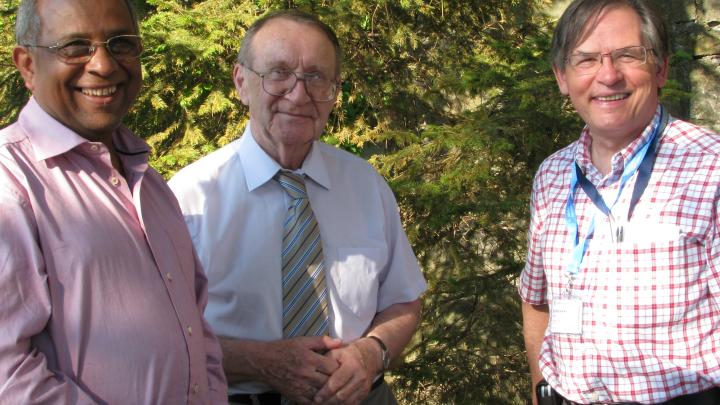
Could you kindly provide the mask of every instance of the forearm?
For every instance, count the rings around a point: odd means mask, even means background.
[[[258,341],[238,339],[219,338],[220,345],[222,349],[223,357],[222,363],[228,383],[232,384],[251,381],[265,382],[263,373],[264,369],[262,365],[266,362],[265,357],[268,353],[267,343]]]
[[[523,331],[526,350],[532,385],[533,388],[542,378],[538,362],[540,350],[548,324],[549,318],[549,309],[548,305],[532,305],[524,302],[522,303],[523,325]]]
[[[387,347],[392,360],[399,358],[405,347],[409,343],[417,328],[420,320],[421,310],[421,301],[418,299],[411,302],[394,304],[381,312],[377,314],[369,330],[367,331],[366,336],[375,336],[382,340]],[[375,341],[362,342],[366,346],[372,347],[374,353],[373,358],[377,359],[381,359],[381,355],[379,345]],[[382,368],[381,360],[378,364],[378,370]]]
[[[338,348],[342,345],[342,341],[325,336],[306,336],[265,342],[252,340],[220,338],[220,342],[223,352],[223,365],[228,382],[232,384],[250,381],[261,382],[272,386],[280,390],[289,384],[304,381],[311,385],[322,385],[326,379],[337,367],[335,360],[325,359],[324,352]]]

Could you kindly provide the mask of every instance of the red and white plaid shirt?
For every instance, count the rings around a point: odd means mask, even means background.
[[[580,241],[585,237],[591,220],[595,216],[595,230],[572,288],[572,294],[583,301],[582,335],[551,334],[548,328],[541,348],[539,367],[549,384],[566,398],[580,403],[621,402],[658,403],[683,394],[699,392],[720,384],[720,137],[700,127],[671,118],[659,143],[658,153],[649,183],[628,222],[627,213],[637,173],[629,180],[612,212],[615,223],[606,218],[579,186],[574,194]],[[624,166],[648,139],[660,120],[659,107],[652,122],[636,140],[613,157],[611,172],[605,177],[591,164],[589,150],[591,139],[586,127],[578,141],[552,155],[541,166],[533,183],[532,214],[527,262],[520,279],[519,293],[525,302],[536,305],[553,304],[553,298],[562,296],[568,287],[567,270],[573,244],[566,222],[565,213],[573,167],[575,161],[609,204],[614,201]],[[610,234],[624,221],[624,241],[615,243]]]

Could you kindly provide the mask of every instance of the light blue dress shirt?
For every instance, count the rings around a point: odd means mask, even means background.
[[[281,230],[287,207],[287,195],[273,177],[281,167],[255,141],[248,126],[241,138],[181,170],[169,183],[179,201],[197,251],[209,279],[209,300],[205,315],[218,336],[268,341],[282,338]],[[371,324],[376,314],[394,304],[413,301],[425,291],[426,284],[401,224],[396,200],[383,178],[364,160],[347,152],[316,141],[298,173],[307,174],[306,189],[320,228],[327,270],[326,275],[331,308],[330,335],[348,341],[361,337]],[[268,388],[259,384],[247,383],[232,387],[230,392],[261,393]]]

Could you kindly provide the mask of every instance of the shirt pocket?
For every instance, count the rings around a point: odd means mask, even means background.
[[[379,284],[379,272],[382,267],[380,261],[383,256],[383,249],[370,247],[353,247],[349,248],[337,248],[337,258],[330,270],[330,278],[336,290],[339,303],[346,310],[361,318],[374,316],[376,312]]]

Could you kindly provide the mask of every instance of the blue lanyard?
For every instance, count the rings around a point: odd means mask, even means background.
[[[574,276],[579,273],[581,264],[588,247],[590,239],[594,232],[595,224],[595,215],[591,221],[586,235],[581,242],[579,238],[579,229],[574,202],[577,186],[581,186],[585,192],[598,209],[606,216],[610,216],[612,208],[617,202],[628,180],[638,171],[638,175],[633,190],[627,217],[628,221],[636,205],[648,185],[657,152],[657,142],[667,123],[668,118],[664,108],[660,106],[661,119],[648,140],[642,147],[630,160],[625,167],[621,177],[616,197],[611,206],[607,205],[597,189],[586,177],[578,165],[574,163],[565,213],[566,224],[573,238],[573,248],[567,271],[570,276]]]

